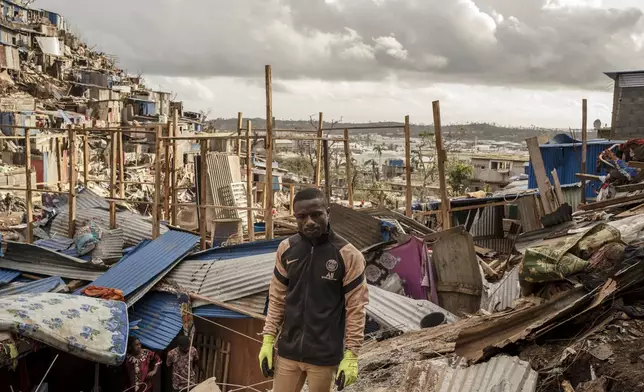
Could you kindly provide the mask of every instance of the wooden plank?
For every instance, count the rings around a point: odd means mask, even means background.
[[[624,203],[634,202],[644,200],[644,194],[641,194],[632,196],[616,198],[598,202],[586,204],[587,205],[580,205],[577,209],[588,211],[606,208],[610,207]]]
[[[345,127],[344,132],[344,146],[346,170],[347,186],[348,200],[350,208],[354,208],[353,182],[352,165],[352,159],[350,146],[349,135],[349,131]]]
[[[153,217],[152,239],[156,239],[160,234],[160,218],[159,214],[161,191],[161,162],[162,140],[161,141],[162,133],[162,126],[160,125],[156,127],[155,148],[155,183],[154,202],[152,208]]]
[[[171,186],[170,182],[171,170],[171,160],[170,156],[171,152],[170,147],[170,140],[164,144],[164,159],[163,166],[165,170],[163,182],[164,186],[164,202],[163,215],[165,219],[170,219],[170,197],[171,193],[170,190]],[[168,120],[166,132],[167,136],[172,137],[171,130],[171,122]]]
[[[89,162],[91,158],[91,157],[89,149],[89,141],[88,143],[89,136],[84,134],[83,139],[83,158],[84,180],[84,184],[85,188],[88,188],[89,184],[89,175],[90,177],[89,168]]]
[[[123,141],[123,132],[119,132],[114,134],[118,136],[117,137],[118,171],[119,183],[119,194],[121,198],[125,198],[125,161]]]
[[[222,378],[223,384],[223,388],[222,392],[228,392],[228,378],[230,366],[231,346],[230,342],[223,342],[222,353],[224,355],[223,364]]]
[[[110,198],[114,199],[116,196],[116,182],[117,158],[116,160],[117,152],[117,132],[113,132],[110,137],[110,146],[111,148],[109,169],[110,173]],[[110,228],[113,229],[117,227],[116,218],[116,205],[114,201],[110,201],[109,204]]]
[[[247,120],[246,133],[246,181],[247,203],[248,208],[253,208],[253,184],[252,161],[252,146],[251,141],[252,125],[250,120]],[[247,215],[248,223],[247,222],[249,242],[255,241],[254,224],[254,213],[249,210]]]
[[[644,169],[644,162],[635,161],[632,161],[628,162],[628,164],[629,166],[635,168]]]
[[[62,192],[62,180],[63,166],[62,168],[63,162],[63,156],[62,151],[61,142],[60,138],[56,138],[55,141],[55,146],[57,157],[57,166],[58,184],[57,189]]]
[[[321,138],[323,137],[323,112],[319,112],[318,126],[317,135],[318,140],[316,146],[316,161],[315,176],[316,186],[320,188],[321,181],[322,147],[322,142]]]
[[[172,145],[172,169],[171,173],[172,203],[177,203],[177,194],[178,178],[177,169],[181,166],[181,162],[178,161],[179,157],[177,155],[177,142],[173,140]],[[178,123],[178,109],[175,109],[173,115],[171,136],[174,137],[179,136]],[[177,218],[178,208],[175,206],[171,206],[171,223],[175,226],[177,223]]]
[[[475,313],[480,307],[480,303],[483,286],[478,259],[471,234],[464,230],[463,225],[424,237],[433,251],[433,261],[436,271],[436,283],[441,307],[457,315],[465,313]]]
[[[408,114],[405,118],[404,136],[405,140],[405,166],[406,188],[406,193],[405,191],[406,199],[405,210],[408,217],[412,217],[412,195],[411,172],[411,147],[410,120]]]
[[[535,175],[539,191],[541,196],[541,200],[545,213],[549,214],[555,211],[557,207],[553,205],[554,200],[553,199],[552,188],[548,179],[539,146],[538,137],[526,138],[526,142],[529,152],[532,165]]]
[[[432,105],[433,107],[433,115],[435,132],[436,146],[438,161],[439,180],[441,203],[441,213],[443,229],[446,230],[451,228],[451,222],[449,208],[450,210],[450,201],[448,197],[445,173],[445,168],[446,154],[443,148],[441,130],[442,132],[440,106],[439,101],[434,101]]]
[[[329,158],[330,159],[329,155],[328,140],[323,140],[324,161],[324,165],[325,187],[325,194],[328,201],[332,200],[331,199],[331,184],[329,168],[330,164]]]
[[[25,130],[25,134],[24,138],[25,142],[25,162],[26,184],[26,199],[25,203],[26,211],[27,236],[26,241],[28,243],[33,243],[33,208],[32,189],[31,174],[32,170],[31,165],[31,141],[29,135],[30,131]]]
[[[587,99],[582,99],[582,139],[581,162],[581,173],[584,174],[586,173],[587,158]],[[581,180],[581,203],[584,204],[586,203],[586,182],[583,177]]]
[[[241,138],[241,131],[243,127],[243,114],[242,112],[238,112],[237,125],[237,136]],[[241,139],[236,139],[236,153],[238,157],[241,157],[241,145],[242,143]]]
[[[76,136],[76,131],[70,127],[68,131],[68,150],[69,166],[70,170],[68,178],[69,182],[68,207],[69,207],[68,236],[72,239],[75,233],[76,213],[76,196],[77,174],[76,142],[75,144]]]
[[[289,199],[290,197],[289,204],[289,211],[290,215],[293,215],[294,213],[294,204],[295,190],[295,186],[294,184],[290,184],[289,187]]]
[[[554,168],[551,173],[552,177],[553,177],[554,187],[555,193],[557,197],[559,205],[563,205],[565,203],[565,199],[563,193],[559,179],[556,168],[555,170]]]
[[[266,107],[266,137],[265,141],[266,159],[266,185],[265,196],[266,202],[264,206],[265,208],[264,218],[266,229],[266,239],[273,239],[274,234],[273,233],[272,212],[273,206],[273,192],[272,159],[273,137],[272,129],[273,127],[272,121],[273,116],[272,111],[272,73],[270,65],[266,65],[265,70]]]
[[[209,378],[214,377],[216,363],[216,359],[217,351],[215,345],[215,337],[211,335],[209,337],[208,356],[207,369],[207,373],[206,377]]]
[[[596,180],[600,180],[600,176],[599,175],[595,175],[580,173],[576,173],[576,177],[581,178],[579,179],[592,180],[590,181]]]
[[[206,241],[207,232],[206,215],[207,212],[205,207],[206,201],[206,190],[207,156],[207,140],[200,140],[200,159],[199,188],[200,197],[199,198],[199,221],[200,243],[200,247],[203,251],[207,248]]]
[[[619,186],[616,186],[615,188],[617,192],[631,192],[639,190],[644,190],[644,183],[639,183],[635,184],[631,184]]]

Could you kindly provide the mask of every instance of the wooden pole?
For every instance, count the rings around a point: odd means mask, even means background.
[[[165,170],[163,184],[164,182],[164,207],[163,211],[165,219],[170,219],[170,192],[171,160],[170,155],[171,151],[170,148],[171,140],[164,144],[164,166]],[[169,120],[167,123],[166,135],[169,137],[172,137],[171,130],[171,123]]]
[[[179,157],[177,155],[177,140],[173,140],[172,145],[172,173],[171,177],[172,199],[172,203],[178,203],[177,197],[178,177],[177,171],[180,166],[181,162],[178,162]],[[172,136],[174,137],[179,136],[178,127],[178,109],[175,108],[173,115],[172,126]],[[177,225],[177,214],[178,210],[176,206],[171,206],[171,221],[172,225]]]
[[[412,195],[411,172],[411,146],[410,137],[411,139],[410,129],[409,114],[405,118],[404,136],[405,138],[405,165],[406,187],[406,201],[405,210],[408,217],[412,217]]]
[[[124,174],[125,170],[125,162],[123,142],[123,133],[121,132],[116,133],[117,137],[117,143],[118,165],[119,187],[119,194],[121,198],[125,198],[125,178]]]
[[[432,105],[433,107],[433,115],[435,132],[436,146],[438,161],[439,181],[441,201],[441,210],[442,222],[444,230],[451,229],[450,208],[451,207],[447,192],[447,188],[445,174],[445,168],[446,154],[443,148],[441,131],[442,131],[440,108],[440,104],[439,101],[434,101]]]
[[[324,165],[325,187],[326,200],[330,202],[331,198],[331,184],[329,166],[330,166],[329,155],[328,140],[323,140],[324,160]]]
[[[206,140],[200,140],[200,157],[199,186],[199,221],[200,243],[200,248],[204,251],[207,247],[206,238],[207,234],[206,213],[206,189],[207,157],[208,148]]]
[[[556,195],[558,203],[556,204],[559,206],[564,204],[565,202],[564,194],[563,193],[559,179],[558,174],[556,169],[552,169],[551,174],[553,179],[555,195]]]
[[[58,181],[58,185],[57,187],[58,191],[62,191],[62,179],[63,167],[62,169],[63,162],[62,151],[61,142],[60,138],[56,138],[55,141],[55,145],[57,157],[57,165]]]
[[[26,240],[28,244],[33,242],[33,210],[32,189],[31,174],[32,170],[31,165],[31,141],[29,137],[30,131],[31,130],[25,129],[25,155],[26,189],[26,210],[27,236]]]
[[[320,188],[321,180],[321,175],[322,153],[322,142],[321,138],[323,137],[323,112],[319,112],[318,129],[317,136],[318,138],[316,146],[316,165],[315,172],[316,186]]]
[[[354,207],[353,202],[353,197],[354,197],[353,193],[352,172],[351,152],[349,138],[349,133],[348,129],[344,129],[344,147],[345,153],[346,169],[347,187],[349,207],[352,208]]]
[[[266,139],[265,143],[266,159],[266,195],[265,214],[264,218],[266,227],[266,239],[273,239],[273,222],[272,218],[273,198],[272,151],[273,139],[272,130],[273,126],[272,121],[272,73],[270,65],[266,65],[265,70],[266,102]]]
[[[242,112],[238,112],[237,125],[237,136],[241,138],[241,131],[243,127],[243,114]],[[241,157],[241,150],[242,152],[241,145],[241,139],[237,139],[236,143],[236,153],[238,157]]]
[[[84,184],[85,188],[88,188],[89,180],[90,176],[89,175],[89,163],[90,159],[89,144],[89,135],[85,134],[83,138],[83,160],[84,180]]]
[[[76,211],[76,196],[77,174],[77,168],[76,145],[75,141],[76,139],[76,131],[69,126],[68,135],[69,175],[69,193],[68,197],[69,209],[68,234],[69,238],[73,238],[75,233]]]
[[[159,214],[161,191],[161,162],[162,140],[161,142],[162,134],[162,126],[156,126],[155,151],[155,183],[154,202],[152,206],[153,221],[152,234],[152,239],[156,239],[160,234],[160,223]]]
[[[550,214],[555,211],[557,207],[554,204],[552,188],[547,176],[537,137],[527,138],[526,140],[531,162],[540,194],[540,197],[545,214]]]
[[[113,200],[116,196],[116,186],[117,154],[117,133],[115,132],[111,134],[110,141],[111,145],[110,164],[110,196]],[[110,223],[110,228],[113,229],[117,227],[116,218],[116,206],[114,201],[110,201],[109,207]]]
[[[587,152],[587,99],[582,99],[582,139],[581,162],[581,173],[584,174],[588,171],[586,170]],[[586,203],[586,181],[583,177],[581,180],[581,203],[584,204]]]
[[[294,215],[294,204],[295,190],[295,186],[294,184],[290,184],[289,187],[289,211],[290,215]]]
[[[250,208],[253,206],[253,184],[252,161],[252,152],[251,141],[252,125],[250,120],[247,120],[246,133],[246,187],[247,207]],[[247,215],[248,237],[250,242],[255,241],[254,224],[254,212],[248,209]]]

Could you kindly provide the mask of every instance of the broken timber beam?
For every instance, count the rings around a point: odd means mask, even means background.
[[[546,215],[555,211],[557,207],[554,204],[552,188],[547,176],[537,137],[533,137],[525,140],[529,151],[530,159],[535,174],[536,180],[540,194],[540,198]]]
[[[598,202],[578,206],[579,210],[589,211],[606,208],[618,205],[624,203],[635,202],[640,201],[644,201],[644,194],[641,194],[632,196],[616,198]]]

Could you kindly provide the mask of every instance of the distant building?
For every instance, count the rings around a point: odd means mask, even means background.
[[[403,175],[405,172],[405,165],[403,159],[387,159],[382,166],[382,172],[385,179],[389,179]]]
[[[644,69],[639,71],[617,72],[610,72],[604,73],[609,77],[615,81],[614,85],[613,106],[611,126],[611,139],[627,139],[641,137],[644,133]]]
[[[510,183],[512,177],[519,176],[525,173],[524,165],[530,160],[526,157],[510,155],[480,154],[471,156],[471,164],[474,169],[474,173],[470,187],[476,190],[483,190],[489,185],[489,191],[495,191]]]

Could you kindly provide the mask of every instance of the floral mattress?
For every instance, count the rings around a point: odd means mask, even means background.
[[[98,299],[89,297],[65,294],[43,293],[41,294],[24,294],[0,297],[0,331],[10,331],[36,340],[58,349],[88,360],[110,365],[117,365],[123,362],[126,352],[128,333],[128,322],[127,307],[124,302]]]

